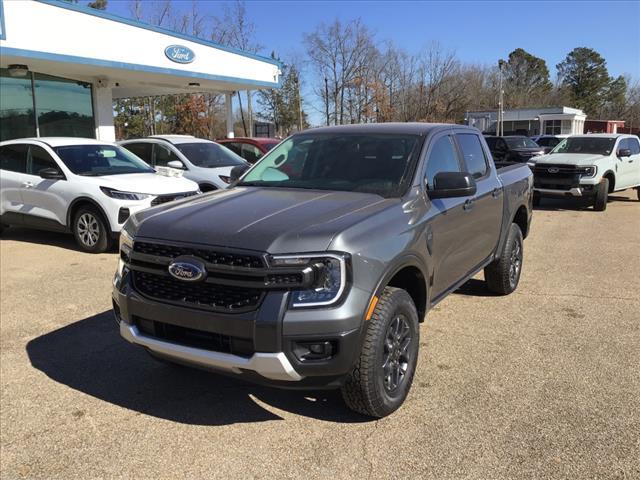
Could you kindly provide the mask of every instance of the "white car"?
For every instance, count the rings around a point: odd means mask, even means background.
[[[637,136],[621,134],[587,134],[585,135],[573,135],[561,141],[549,154],[537,157],[536,161],[529,164],[534,174],[534,204],[538,204],[542,196],[587,196],[593,200],[595,210],[602,211],[606,209],[608,194],[635,187],[640,201],[640,141]]]
[[[197,184],[185,178],[162,176],[144,162],[126,150],[116,145],[91,139],[77,138],[58,138],[51,137],[13,140],[0,143],[0,229],[10,224],[73,233],[79,246],[85,251],[97,253],[107,250],[130,214],[152,206],[199,193]]]
[[[232,168],[236,166],[249,166],[247,162],[229,149],[212,141],[187,135],[155,135],[151,137],[121,141],[119,144],[132,152],[149,164],[157,168],[167,168],[183,171],[183,176],[196,182],[202,192],[206,192],[226,188],[230,182]]]

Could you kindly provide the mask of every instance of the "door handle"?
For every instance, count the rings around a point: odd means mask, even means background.
[[[467,211],[472,209],[474,205],[474,201],[471,199],[467,199],[464,204],[463,207],[464,210]]]
[[[500,188],[495,188],[492,192],[492,197],[495,198],[499,197],[501,192]]]
[[[26,188],[31,188],[35,185],[31,182],[27,181],[22,183],[22,186]]]

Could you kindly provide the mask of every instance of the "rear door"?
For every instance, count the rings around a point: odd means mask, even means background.
[[[462,278],[473,267],[468,260],[467,242],[473,226],[468,222],[468,212],[465,206],[465,202],[470,201],[471,197],[431,199],[425,227],[426,245],[433,262],[433,282],[431,299],[436,299]],[[436,174],[441,172],[462,171],[463,165],[451,134],[447,133],[438,136],[433,139],[427,153],[424,180],[428,197],[429,189],[433,187],[433,180]]]
[[[24,205],[22,194],[23,184],[29,180],[27,172],[28,145],[24,144],[11,144],[0,147],[0,212],[5,222],[22,223],[22,213]]]
[[[39,172],[44,169],[53,168],[62,173],[62,169],[47,150],[41,146],[32,144],[29,148],[28,163],[28,182],[23,188],[24,211],[27,215],[24,222],[33,226],[45,226],[53,228],[66,225],[66,214],[72,200],[68,179],[44,179],[39,176]]]
[[[474,268],[478,266],[493,253],[498,243],[502,223],[503,207],[503,192],[501,184],[493,168],[491,168],[488,155],[483,146],[479,135],[472,132],[456,132],[455,137],[463,158],[465,170],[473,176],[476,182],[477,190],[472,202],[468,207],[468,214],[465,221],[468,222],[469,236],[466,241],[468,257],[467,262]]]

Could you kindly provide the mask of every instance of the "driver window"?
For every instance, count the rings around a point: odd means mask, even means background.
[[[456,151],[451,138],[448,134],[440,138],[435,142],[428,156],[425,178],[428,190],[433,188],[433,180],[436,174],[443,172],[460,172],[461,170]]]
[[[40,170],[51,168],[55,168],[56,170],[60,170],[57,164],[45,149],[39,146],[35,145],[30,145],[30,155],[31,161],[30,168],[28,173],[35,175],[39,175]]]
[[[154,145],[155,155],[155,166],[166,166],[168,162],[177,160],[177,162],[181,160],[167,147],[163,145],[158,144]]]

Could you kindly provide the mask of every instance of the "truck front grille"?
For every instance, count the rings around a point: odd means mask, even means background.
[[[189,247],[139,241],[134,242],[134,251],[139,253],[161,257],[174,258],[185,255],[198,257],[209,263],[231,267],[262,268],[265,266],[263,258],[258,255],[231,253],[227,253],[210,249],[194,248]]]
[[[214,310],[222,312],[237,313],[256,309],[262,300],[263,294],[262,290],[207,283],[191,283],[178,280],[166,274],[158,274],[139,271],[133,271],[133,280],[135,289],[145,296],[158,301],[179,304],[185,306]]]
[[[567,190],[578,185],[580,179],[581,169],[575,166],[571,165],[537,164],[533,169],[534,179],[534,187]]]

